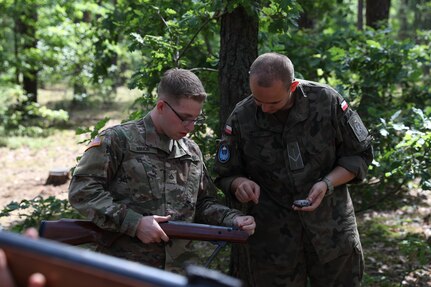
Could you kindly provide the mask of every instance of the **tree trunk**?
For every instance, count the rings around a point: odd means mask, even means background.
[[[240,6],[231,12],[223,15],[221,19],[221,30],[220,34],[221,42],[219,60],[219,76],[220,98],[220,111],[219,115],[220,123],[220,127],[223,128],[226,120],[232,111],[236,104],[250,94],[248,71],[252,63],[257,58],[258,24],[258,15],[249,15],[244,8]]]
[[[221,21],[221,28],[220,37],[221,39],[219,69],[220,109],[220,125],[223,130],[226,120],[232,111],[236,104],[250,94],[248,71],[252,63],[257,58],[258,32],[258,15],[253,15],[247,14],[246,10],[240,6],[231,12],[223,15]],[[239,278],[244,282],[244,286],[253,286],[253,282],[250,280],[252,271],[247,263],[249,262],[248,249],[247,245],[233,245],[231,249],[230,274],[235,277]],[[235,206],[234,201],[227,193],[226,197],[228,205],[235,208],[239,208],[239,206]]]
[[[304,11],[301,13],[298,22],[298,28],[303,29],[310,29],[314,28],[315,23],[314,22],[313,17],[310,17],[308,12],[309,11],[305,10],[306,7],[304,7]]]
[[[357,11],[357,29],[359,30],[363,30],[363,0],[358,0]]]
[[[391,4],[391,0],[366,0],[366,25],[375,29],[387,27],[389,18],[389,12]]]
[[[36,30],[37,14],[37,10],[35,4],[30,7],[25,7],[23,12],[24,16],[15,18],[15,23],[16,31],[18,34],[17,39],[21,38],[23,43],[21,49],[17,40],[15,45],[15,54],[17,58],[23,51],[37,48]],[[37,75],[38,71],[33,62],[32,59],[23,59],[28,63],[29,68],[16,69],[23,73],[23,88],[27,96],[29,101],[33,102],[37,102],[37,91],[38,77]],[[22,59],[16,58],[17,62],[23,61]],[[17,65],[22,67],[22,65],[18,64]],[[24,21],[20,20],[24,18]]]
[[[416,0],[418,1],[414,1],[414,24],[413,24],[415,31],[416,29],[425,30],[430,30],[431,28],[431,7],[430,0]]]
[[[390,0],[366,0],[366,25],[375,29],[383,28],[387,26],[389,18]],[[358,107],[358,112],[362,117],[364,119],[368,118],[368,107],[372,106],[372,102],[376,100],[372,97],[375,97],[373,88],[363,86],[361,90],[362,94],[361,101]]]
[[[408,1],[410,0],[401,0],[399,5],[398,16],[400,24],[400,27],[398,33],[400,39],[406,39],[410,36],[410,32],[407,15],[409,9],[408,8]]]

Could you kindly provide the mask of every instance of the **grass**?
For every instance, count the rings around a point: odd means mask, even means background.
[[[359,221],[359,230],[361,235],[366,265],[365,277],[363,286],[381,287],[404,286],[430,286],[431,280],[430,272],[431,270],[431,245],[418,226],[419,222],[417,219],[417,224],[412,224],[416,215],[405,212],[382,212],[369,214]]]

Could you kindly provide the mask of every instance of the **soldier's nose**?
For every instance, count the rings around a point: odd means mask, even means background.
[[[262,103],[261,107],[262,111],[266,113],[270,111],[270,107],[267,105],[263,105]]]

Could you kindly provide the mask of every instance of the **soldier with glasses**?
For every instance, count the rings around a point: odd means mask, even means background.
[[[195,247],[187,240],[170,240],[158,223],[170,220],[185,221],[216,225],[236,226],[252,234],[255,227],[254,218],[220,204],[216,200],[216,190],[208,175],[202,159],[202,154],[197,144],[186,137],[204,118],[201,111],[206,95],[203,85],[197,76],[188,70],[173,68],[164,74],[158,86],[158,99],[156,105],[144,118],[108,128],[91,142],[75,169],[69,190],[69,199],[72,206],[103,229],[119,232],[124,234],[110,246],[98,246],[98,250],[107,254],[139,262],[159,268],[181,273],[184,263],[195,259]]]

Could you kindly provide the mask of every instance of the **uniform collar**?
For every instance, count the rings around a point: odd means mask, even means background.
[[[143,119],[145,130],[145,136],[146,144],[151,147],[161,150],[168,154],[169,154],[169,158],[176,158],[191,154],[184,142],[184,139],[180,139],[179,141],[172,139],[165,135],[157,133],[156,128],[152,119],[149,112]]]
[[[300,81],[300,83],[297,87],[293,95],[295,98],[295,102],[293,106],[290,110],[289,118],[288,119],[286,128],[289,129],[291,128],[298,123],[303,121],[307,119],[309,115],[309,99],[303,90],[302,84]]]
[[[258,126],[263,129],[268,130],[275,132],[282,132],[285,127],[289,129],[298,123],[303,121],[308,118],[309,112],[309,100],[307,96],[304,92],[302,88],[301,81],[292,95],[295,99],[294,105],[288,110],[285,111],[289,113],[288,119],[286,123],[280,123],[273,114],[264,113],[260,108],[256,106],[256,121]]]

